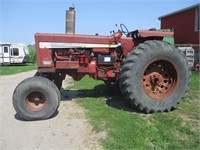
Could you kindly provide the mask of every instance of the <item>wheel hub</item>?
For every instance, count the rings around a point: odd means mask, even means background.
[[[142,85],[143,83],[143,88],[146,94],[152,98],[158,100],[163,100],[172,94],[172,93],[175,89],[177,82],[177,72],[174,66],[168,61],[162,60],[157,60],[159,61],[155,61],[147,66],[143,74]]]
[[[152,73],[152,75],[150,75],[150,83],[154,84],[158,84],[159,83],[159,79],[160,75],[157,73]]]
[[[40,98],[36,98],[34,99],[34,103],[37,107],[38,106],[40,102]]]
[[[30,109],[29,110],[37,112],[40,111],[45,108],[45,107],[47,103],[47,97],[46,99],[45,95],[38,91],[33,91],[29,93],[26,97],[25,104],[26,108]]]

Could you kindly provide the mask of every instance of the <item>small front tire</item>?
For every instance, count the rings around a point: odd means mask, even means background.
[[[23,119],[28,120],[41,120],[50,118],[56,111],[59,105],[60,100],[60,96],[57,91],[59,91],[58,90],[55,84],[51,81],[45,78],[37,76],[23,80],[18,86],[17,86],[13,94],[13,105],[16,111]]]

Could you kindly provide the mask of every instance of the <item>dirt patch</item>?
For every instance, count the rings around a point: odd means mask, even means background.
[[[70,90],[61,89],[62,100],[59,108],[57,114],[53,117],[47,120],[37,121],[23,121],[20,117],[15,111],[12,104],[12,94],[16,86],[23,80],[34,75],[36,71],[29,71],[31,72],[20,73],[15,75],[3,76],[0,77],[0,115],[0,133],[1,137],[0,141],[1,149],[8,150],[13,149],[18,149],[22,150],[26,149],[56,149],[60,150],[65,149],[103,149],[96,137],[96,136],[86,118],[84,113],[84,109],[77,105],[75,101],[71,98],[75,97],[78,92],[77,90],[71,90],[74,92],[70,92]],[[64,82],[63,87],[68,86],[71,80],[68,76]]]

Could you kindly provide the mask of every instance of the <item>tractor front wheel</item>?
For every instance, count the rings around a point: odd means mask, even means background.
[[[23,119],[28,120],[38,120],[47,119],[51,117],[56,111],[59,105],[60,99],[60,94],[58,94],[58,90],[55,84],[51,81],[50,80],[43,77],[36,76],[24,80],[17,86],[13,94],[13,105],[16,111]]]
[[[133,106],[135,106],[145,113],[158,112],[169,111],[176,107],[177,103],[181,101],[182,97],[184,97],[188,87],[189,79],[191,74],[189,66],[185,56],[180,50],[169,44],[165,42],[161,41],[147,41],[143,43],[134,48],[123,62],[119,78],[119,85],[122,93],[126,99],[130,101]]]

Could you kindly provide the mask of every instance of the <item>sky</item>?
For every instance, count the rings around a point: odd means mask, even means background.
[[[101,35],[110,35],[110,31],[117,30],[116,24],[124,23],[130,32],[131,31],[138,29],[160,28],[160,22],[157,18],[167,14],[198,3],[200,2],[199,0],[0,0],[0,41],[4,43],[15,43],[34,44],[34,33],[65,33],[65,13],[74,3],[76,14],[76,26],[75,30],[76,34],[93,34],[98,33]]]

